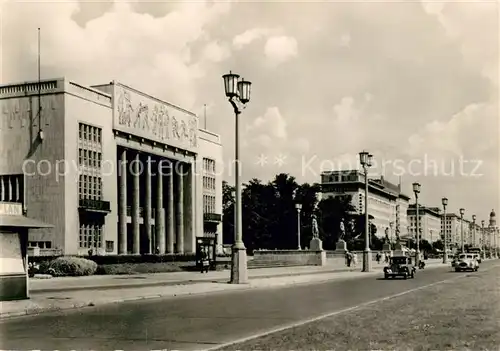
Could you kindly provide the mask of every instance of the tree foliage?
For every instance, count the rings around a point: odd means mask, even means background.
[[[252,179],[242,186],[242,222],[243,238],[245,245],[250,252],[256,249],[295,249],[299,246],[297,233],[298,223],[298,212],[296,207],[297,203],[301,204],[300,215],[300,244],[302,248],[307,247],[312,237],[312,215],[316,214],[320,235],[325,249],[334,249],[340,235],[340,222],[344,220],[345,234],[344,240],[348,243],[348,249],[364,249],[364,215],[357,215],[352,205],[350,195],[324,199],[318,203],[317,195],[320,191],[320,185],[307,183],[299,184],[294,177],[287,174],[282,173],[276,175],[270,182],[264,183],[258,179]],[[223,227],[224,243],[229,244],[234,243],[234,214],[235,208],[234,187],[223,181]],[[383,242],[376,237],[376,227],[370,222],[371,232],[371,244],[381,248]]]

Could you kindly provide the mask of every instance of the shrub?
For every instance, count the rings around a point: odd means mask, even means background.
[[[189,253],[187,254],[172,254],[158,255],[154,254],[132,255],[112,255],[92,256],[88,258],[100,265],[112,264],[135,263],[163,263],[172,262],[170,263],[179,262],[190,262],[195,261],[196,254]]]
[[[55,276],[85,276],[92,275],[96,272],[97,268],[97,264],[90,260],[78,257],[60,257],[42,265],[39,269],[43,272],[49,273]]]

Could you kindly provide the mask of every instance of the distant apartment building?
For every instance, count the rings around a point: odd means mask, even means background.
[[[440,209],[436,207],[428,207],[419,205],[419,220],[420,236],[421,240],[425,240],[431,243],[441,239],[441,216]],[[409,223],[409,233],[411,238],[416,238],[416,224],[417,220],[416,211],[416,205],[411,203],[407,211],[407,215]]]
[[[444,224],[442,219],[441,228],[446,233],[448,241],[447,243],[452,247],[461,247],[462,239],[463,234],[463,243],[469,245],[474,242],[473,235],[473,231],[472,222],[464,218],[463,221],[460,216],[454,213],[446,213],[446,220]],[[479,239],[476,231],[476,241]]]
[[[382,177],[368,180],[369,189],[368,194],[368,213],[375,218],[371,221],[377,228],[377,237],[384,237],[386,232],[390,238],[395,239],[397,231],[401,236],[405,233],[408,227],[407,214],[406,210],[408,207],[409,197],[401,192],[401,185],[396,185],[389,182]],[[326,171],[321,174],[321,188],[322,198],[335,197],[350,195],[352,197],[351,202],[356,214],[363,214],[365,206],[365,177],[364,173],[357,170],[343,170],[341,171]]]

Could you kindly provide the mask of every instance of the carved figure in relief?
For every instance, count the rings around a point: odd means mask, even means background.
[[[6,129],[5,128],[6,124],[7,125],[9,117],[9,111],[8,100],[4,100],[0,102],[2,103],[2,117],[0,123],[0,130]]]
[[[184,140],[188,140],[189,136],[187,125],[185,121],[181,121],[181,139]]]
[[[158,120],[159,110],[159,106],[157,103],[154,108],[152,114],[152,120],[151,118],[152,126],[152,131],[153,135],[158,135]]]
[[[176,139],[180,139],[179,125],[177,119],[173,116],[171,117],[172,121],[172,134]]]
[[[196,118],[192,118],[189,123],[189,140],[190,144],[192,147],[196,147],[197,145],[197,127]]]
[[[126,125],[130,128],[131,118],[131,114],[132,114],[134,110],[131,102],[131,98],[129,92],[123,89],[118,99],[118,120],[120,125]]]
[[[170,132],[170,118],[167,108],[163,104],[161,108],[162,117],[164,125],[164,131],[163,129],[162,139],[169,139],[170,137],[169,130]]]
[[[137,108],[136,117],[134,122],[133,127],[139,129],[145,129],[147,124],[148,128],[149,128],[148,114],[149,110],[148,106],[141,102]]]

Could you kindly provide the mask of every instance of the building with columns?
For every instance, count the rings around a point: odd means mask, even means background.
[[[105,254],[192,253],[196,248],[196,236],[216,236],[218,243],[222,244],[222,177],[218,169],[222,164],[222,147],[219,135],[198,128],[198,117],[193,113],[117,82],[89,87],[62,78],[0,86],[0,108],[2,115],[0,122],[0,201],[22,203],[25,212],[31,217],[53,224],[55,228],[32,230],[29,238],[30,246],[40,248],[41,253],[85,254],[92,253]]]
[[[387,232],[388,237],[395,240],[397,233],[402,236],[408,230],[408,225],[406,209],[408,208],[409,201],[409,197],[401,192],[401,184],[397,185],[390,183],[382,177],[369,180],[368,203],[368,212],[373,218],[372,222],[377,228],[376,236],[384,237]],[[352,197],[351,203],[357,214],[364,214],[365,188],[365,177],[364,173],[357,170],[341,170],[337,171],[326,171],[321,174],[321,186],[322,198],[350,195]]]

